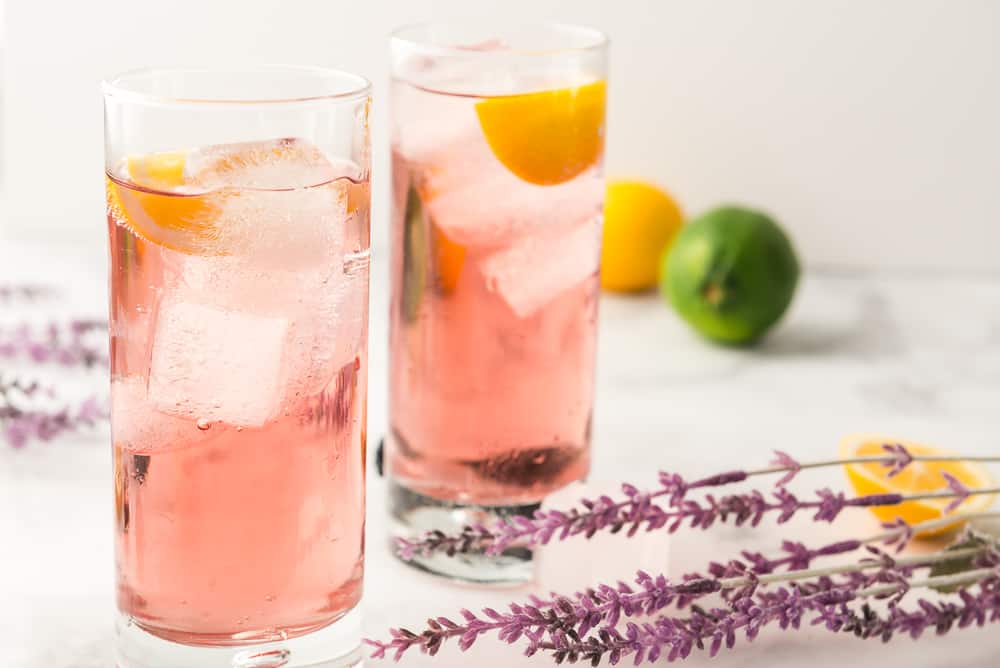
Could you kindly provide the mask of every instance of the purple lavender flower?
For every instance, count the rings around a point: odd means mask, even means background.
[[[913,456],[905,446],[899,443],[894,444],[883,444],[882,449],[893,457],[881,463],[889,469],[888,476],[893,477],[899,474],[914,461]]]
[[[831,632],[852,634],[861,639],[877,638],[887,642],[900,632],[916,639],[930,628],[940,635],[950,630],[1000,621],[1000,579],[993,575],[981,581],[975,591],[962,590],[958,595],[959,602],[919,599],[915,608],[907,609],[898,604],[890,604],[887,613],[879,613],[866,603],[854,609],[849,604],[859,598],[853,585],[820,588],[810,594],[805,588],[789,587],[740,599],[728,608],[696,609],[690,617],[660,617],[651,622],[626,624],[624,632],[609,626],[585,638],[558,631],[532,639],[525,652],[528,656],[541,651],[550,653],[557,663],[564,661],[585,661],[597,666],[605,657],[612,666],[629,656],[634,663],[653,662],[664,656],[668,662],[686,658],[696,649],[707,649],[709,656],[715,656],[722,648],[733,649],[740,631],[751,642],[765,626],[776,624],[783,630],[800,628],[802,624],[821,625]]]
[[[830,630],[886,640],[901,632],[916,637],[932,626],[940,633],[956,627],[1000,621],[1000,554],[994,541],[979,539],[961,544],[957,550],[901,559],[870,543],[880,541],[898,553],[913,537],[915,528],[900,519],[883,525],[887,532],[865,540],[844,540],[813,548],[792,540],[783,541],[779,557],[749,551],[726,563],[710,563],[707,576],[692,572],[677,582],[639,572],[636,587],[602,585],[568,597],[553,594],[549,601],[533,597],[528,604],[510,604],[508,613],[487,608],[479,615],[463,609],[463,623],[443,617],[431,618],[422,632],[394,628],[389,641],[366,640],[376,658],[392,655],[397,659],[412,647],[434,655],[447,640],[455,637],[463,651],[493,630],[505,643],[526,642],[525,654],[548,653],[558,662],[590,661],[594,666],[606,658],[613,665],[627,656],[637,663],[685,658],[695,650],[707,649],[710,655],[734,646],[740,634],[752,641],[766,625],[795,630],[804,622],[823,625]],[[877,494],[854,497],[820,488],[812,498],[801,498],[785,488],[786,474],[769,494],[760,490],[694,499],[688,495],[692,489],[728,485],[764,473],[793,472],[840,462],[801,464],[780,452],[775,467],[758,471],[732,471],[690,483],[677,474],[660,473],[658,489],[644,492],[628,483],[622,485],[623,501],[606,496],[582,500],[578,509],[537,511],[533,518],[519,517],[488,527],[476,525],[453,537],[436,531],[419,541],[401,541],[400,548],[405,558],[439,549],[451,554],[478,549],[494,554],[514,544],[541,544],[575,535],[593,536],[598,531],[678,530],[682,526],[705,529],[720,521],[755,526],[767,515],[775,515],[780,524],[807,510],[817,522],[834,522],[847,507],[895,506],[910,498],[900,494]],[[961,603],[917,601],[917,608],[907,611],[901,605],[915,584],[950,590],[974,585],[977,590],[959,589]],[[854,563],[815,571],[805,571],[816,558],[849,553],[864,548],[867,555]],[[898,470],[915,460],[902,445],[886,447],[888,461]],[[959,500],[991,490],[970,489],[948,475],[948,491]],[[727,607],[701,608],[699,598],[718,593]],[[881,617],[864,600],[884,599],[890,611]],[[669,606],[691,611],[685,616],[656,615]],[[914,583],[916,570],[932,569],[928,578]],[[784,580],[793,584],[770,588]]]
[[[38,363],[52,362],[66,366],[80,366],[89,367],[107,363],[105,336],[100,336],[98,341],[90,341],[90,333],[100,332],[106,329],[108,323],[98,320],[76,319],[64,324],[51,323],[41,331],[27,324],[22,324],[10,329],[0,329],[0,357],[11,358],[24,357]]]
[[[679,584],[641,572],[636,579],[638,590],[621,583],[614,587],[606,585],[567,597],[554,595],[548,602],[534,597],[528,604],[511,604],[507,613],[486,607],[481,616],[463,609],[461,623],[442,616],[430,619],[422,632],[394,628],[389,641],[365,640],[373,649],[372,658],[399,657],[412,648],[434,655],[446,641],[456,637],[463,652],[484,635],[496,631],[499,639],[510,644],[525,638],[527,655],[549,652],[556,662],[590,661],[594,666],[606,657],[612,665],[630,655],[635,663],[685,658],[695,650],[707,648],[712,657],[724,646],[732,649],[740,632],[752,641],[764,626],[776,623],[781,629],[799,628],[804,621],[824,625],[832,631],[853,632],[864,637],[877,636],[887,639],[899,629],[912,633],[949,619],[966,619],[966,625],[978,620],[1000,621],[1000,578],[997,574],[998,556],[992,546],[980,546],[972,564],[987,571],[978,581],[979,598],[963,590],[960,594],[964,607],[951,603],[934,604],[920,600],[920,610],[898,614],[901,599],[909,592],[914,572],[949,559],[947,552],[927,563],[901,563],[883,550],[869,546],[869,555],[850,570],[768,590],[759,577],[744,568],[713,569],[713,577],[688,576]],[[847,605],[869,597],[888,599],[890,614],[884,619],[873,617],[866,603],[859,613]],[[692,602],[721,591],[728,607],[706,610]],[[649,617],[673,604],[691,612],[683,617],[664,615],[639,623],[626,618]],[[830,552],[847,551],[845,544],[827,546]],[[799,553],[799,548],[786,546],[786,552]]]
[[[750,564],[749,568],[738,561],[732,562],[726,567],[714,562],[710,566],[710,572],[717,577],[729,577],[749,570],[758,575],[768,574],[783,568],[790,570],[799,570],[808,568],[816,558],[842,554],[852,552],[860,548],[863,544],[860,540],[845,540],[829,544],[816,549],[812,549],[797,541],[786,540],[782,542],[781,548],[785,555],[777,558],[768,558],[758,552],[743,551],[741,555]],[[737,564],[738,572],[727,570],[733,563]]]
[[[53,411],[38,409],[22,409],[8,402],[0,403],[0,427],[6,440],[15,448],[23,447],[29,440],[36,439],[48,441],[63,433],[92,426],[108,417],[108,412],[104,405],[95,397],[89,397],[74,408],[66,407]]]
[[[659,487],[645,492],[630,483],[621,484],[622,498],[615,499],[605,495],[580,501],[579,506],[565,510],[539,510],[531,517],[521,516],[500,520],[490,525],[478,524],[466,526],[456,535],[433,530],[417,539],[397,539],[395,548],[402,559],[442,552],[450,556],[461,553],[480,552],[499,554],[512,545],[538,545],[579,535],[588,538],[601,531],[634,535],[639,531],[665,530],[673,533],[685,525],[704,530],[718,522],[756,527],[767,515],[773,515],[780,525],[806,509],[814,512],[814,520],[833,522],[846,507],[894,506],[908,499],[900,494],[876,494],[853,498],[827,489],[818,490],[816,500],[802,500],[784,486],[803,469],[840,464],[839,460],[802,464],[784,452],[776,451],[770,467],[751,471],[732,470],[690,482],[676,473],[661,472],[658,477]],[[749,477],[783,472],[770,493],[758,490],[718,497],[708,493],[700,501],[689,498],[691,490],[724,486],[746,481]],[[881,461],[897,473],[917,459],[902,444],[885,444],[885,457],[865,459],[869,461]],[[955,507],[966,496],[977,492],[954,480],[949,482],[949,489],[956,497]]]
[[[26,301],[33,301],[42,298],[48,297],[54,294],[53,289],[49,286],[29,284],[23,285],[0,285],[0,300],[8,301],[9,300],[22,299]]]
[[[946,507],[944,513],[946,514],[954,512],[957,508],[962,503],[970,496],[971,490],[955,477],[946,471],[941,474],[946,479],[949,490],[955,495]]]
[[[468,610],[461,611],[464,622],[456,623],[444,616],[427,620],[427,628],[419,634],[403,628],[390,631],[392,639],[386,643],[374,640],[364,641],[374,648],[372,656],[381,659],[389,652],[398,660],[408,649],[417,648],[433,656],[449,638],[458,638],[459,646],[464,652],[484,634],[497,630],[499,640],[511,643],[525,637],[536,643],[547,633],[558,631],[580,638],[593,629],[616,625],[622,617],[653,614],[683,597],[691,599],[720,591],[720,581],[701,578],[676,584],[670,584],[663,575],[655,577],[640,571],[636,579],[637,589],[620,582],[616,586],[602,585],[568,597],[554,595],[550,602],[534,597],[526,604],[512,603],[507,613],[486,607],[480,616]]]
[[[785,486],[795,478],[802,468],[800,463],[795,459],[785,452],[778,450],[774,450],[774,458],[771,463],[774,466],[785,470],[784,474],[776,483],[777,486]]]
[[[685,498],[686,491],[699,486],[722,485],[745,479],[746,475],[736,471],[687,485],[673,474],[660,474],[661,490],[644,493],[629,485],[623,487],[627,500],[619,503],[607,496],[581,500],[582,510],[574,508],[567,511],[537,510],[532,518],[520,517],[501,520],[489,528],[481,524],[467,526],[457,535],[449,536],[441,532],[432,532],[417,540],[398,539],[396,544],[399,555],[405,559],[440,551],[450,554],[478,551],[497,555],[514,544],[543,545],[554,539],[563,540],[571,536],[582,535],[588,538],[600,531],[618,532],[627,527],[627,535],[631,536],[641,529],[648,531],[664,529],[672,534],[685,525],[698,529],[707,529],[717,522],[756,527],[766,515],[776,514],[778,523],[785,523],[800,512],[813,511],[814,521],[833,522],[846,507],[892,506],[904,502],[905,496],[898,494],[877,494],[850,498],[827,489],[820,489],[815,500],[804,500],[780,486],[767,496],[759,490],[717,497],[709,493],[702,501]],[[662,506],[652,500],[665,495],[670,505]]]

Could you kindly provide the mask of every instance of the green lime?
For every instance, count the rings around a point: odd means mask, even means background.
[[[703,336],[716,341],[735,344],[751,342],[759,338],[780,319],[792,300],[799,274],[799,264],[791,242],[779,226],[765,214],[741,207],[727,206],[712,210],[693,220],[683,227],[673,245],[661,260],[660,281],[662,293],[680,315]]]

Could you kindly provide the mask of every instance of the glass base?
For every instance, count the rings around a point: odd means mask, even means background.
[[[354,609],[332,623],[315,631],[288,640],[246,645],[220,646],[196,646],[177,643],[165,640],[144,630],[127,616],[120,616],[116,626],[116,668],[353,668],[362,664],[361,637],[361,614],[359,609]]]
[[[531,517],[540,504],[500,506],[476,506],[438,500],[413,491],[390,479],[390,505],[392,538],[418,538],[428,531],[437,530],[450,534],[459,532],[467,525],[481,523],[487,525],[498,519],[519,516]],[[533,580],[535,551],[528,547],[513,547],[496,556],[478,552],[465,553],[448,556],[442,553],[429,556],[417,556],[403,562],[418,570],[464,582],[499,585],[517,585]]]

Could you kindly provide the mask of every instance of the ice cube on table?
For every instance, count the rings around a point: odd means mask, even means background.
[[[480,261],[480,267],[488,288],[498,294],[519,318],[529,317],[564,291],[598,272],[599,258],[600,224],[597,217],[591,219],[517,239],[514,243],[487,256]]]
[[[196,420],[220,421],[237,427],[260,427],[280,411],[282,396],[282,360],[289,323],[287,319],[228,310],[175,299],[166,299],[159,307],[152,349],[147,393],[150,404],[162,412]]]

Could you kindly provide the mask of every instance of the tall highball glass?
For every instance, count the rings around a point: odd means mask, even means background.
[[[153,69],[126,73],[105,83],[107,221],[110,253],[110,333],[118,622],[117,659],[120,668],[229,668],[355,665],[359,654],[358,604],[362,588],[369,241],[369,83],[359,76],[318,68],[264,67],[248,69]]]
[[[410,537],[427,530],[455,531],[465,524],[529,513],[549,494],[585,476],[589,469],[602,208],[607,39],[597,30],[561,25],[462,25],[430,24],[399,29],[391,38],[392,241],[393,245],[390,344],[390,433],[385,450],[391,485],[391,508],[396,536]],[[520,546],[502,555],[416,556],[415,565],[434,572],[472,581],[515,581],[530,577],[532,550]]]

